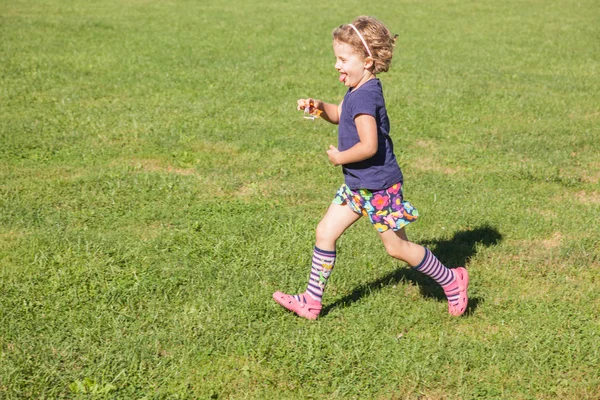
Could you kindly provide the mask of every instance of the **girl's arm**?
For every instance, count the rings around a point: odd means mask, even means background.
[[[374,156],[378,149],[377,125],[374,117],[366,114],[361,114],[354,118],[357,129],[360,142],[349,149],[341,152],[334,146],[331,145],[329,150],[327,152],[330,162],[336,166],[353,163],[365,160]]]
[[[329,122],[333,124],[339,124],[339,116],[338,105],[324,102],[323,101],[310,98],[306,99],[299,99],[297,102],[298,110],[303,110],[307,108],[311,111],[313,109],[317,109],[321,111],[320,117]]]

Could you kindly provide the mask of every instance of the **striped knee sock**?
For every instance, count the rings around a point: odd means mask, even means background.
[[[315,246],[312,259],[312,265],[307,288],[306,294],[315,301],[322,302],[323,293],[328,279],[335,264],[336,254],[335,250],[331,251],[322,250]],[[295,296],[298,301],[302,301],[300,294]]]
[[[447,268],[425,247],[425,255],[420,264],[414,267],[414,268],[435,280],[444,289],[450,303],[456,303],[458,299],[458,293],[448,293],[447,289],[451,289],[451,285],[456,282],[455,276],[452,270]]]

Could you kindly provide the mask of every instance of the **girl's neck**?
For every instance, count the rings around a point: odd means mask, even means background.
[[[354,87],[353,86],[352,91],[354,91],[370,80],[374,79],[377,77],[372,72],[368,71],[366,71],[363,77],[359,83]]]

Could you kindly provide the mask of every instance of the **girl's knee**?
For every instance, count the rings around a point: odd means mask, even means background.
[[[411,242],[404,240],[399,240],[392,244],[387,244],[385,247],[388,254],[393,257],[400,260],[405,262],[412,266],[416,266],[421,262],[423,258],[425,253],[425,249],[421,246]]]
[[[328,242],[335,243],[338,239],[332,229],[329,229],[327,225],[324,221],[322,221],[317,225],[316,232],[316,238],[317,242]]]
[[[392,245],[386,245],[385,248],[389,256],[400,260],[405,261],[405,256],[407,252],[407,246],[405,241],[399,241]]]
[[[413,265],[415,261],[418,257],[422,247],[411,242],[403,239],[399,237],[393,237],[393,240],[384,240],[385,249],[390,256]]]

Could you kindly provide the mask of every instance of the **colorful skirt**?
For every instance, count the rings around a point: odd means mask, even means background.
[[[344,183],[337,192],[332,202],[341,205],[346,204],[355,212],[360,215],[368,216],[370,221],[379,232],[384,232],[390,229],[396,231],[401,229],[418,218],[418,211],[407,201],[403,199],[402,183],[397,183],[386,189],[377,191],[372,191],[364,189],[352,190]]]

